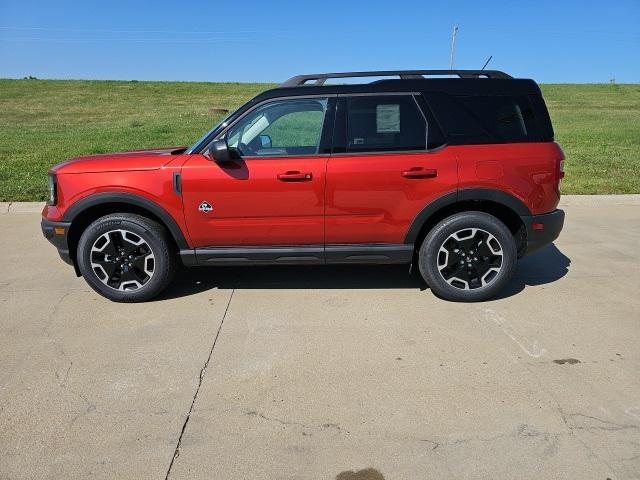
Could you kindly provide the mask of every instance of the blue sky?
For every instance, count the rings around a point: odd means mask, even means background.
[[[348,1],[267,1],[240,0],[235,2],[191,1],[131,1],[0,0],[0,77],[18,78],[29,75],[46,78],[230,81],[281,81],[295,74],[328,71],[427,68],[448,68],[452,25],[458,23],[456,68],[480,68],[490,54],[494,57],[487,68],[501,69],[515,76],[533,78],[540,82],[605,82],[614,77],[618,83],[640,82],[640,0],[583,1],[432,1],[428,0]]]

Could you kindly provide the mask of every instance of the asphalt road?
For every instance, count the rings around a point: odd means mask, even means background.
[[[592,199],[566,198],[567,226],[556,244],[520,262],[515,279],[501,298],[481,304],[452,304],[438,299],[403,267],[295,268],[277,267],[197,270],[181,277],[164,297],[151,303],[132,305],[110,303],[93,292],[65,266],[39,232],[39,214],[24,204],[0,207],[0,478],[269,479],[314,479],[363,480],[494,478],[541,479],[640,479],[640,196]]]

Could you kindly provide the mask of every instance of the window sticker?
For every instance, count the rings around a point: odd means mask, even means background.
[[[400,132],[400,104],[382,104],[376,106],[376,121],[377,133],[396,133]]]

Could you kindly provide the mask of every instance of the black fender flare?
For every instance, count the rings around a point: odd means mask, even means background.
[[[114,203],[123,203],[137,206],[149,211],[159,218],[167,228],[173,237],[179,249],[188,249],[190,248],[181,229],[173,217],[162,207],[156,203],[142,196],[125,192],[106,192],[100,193],[92,194],[80,200],[69,207],[63,216],[63,221],[68,222],[72,222],[81,213],[89,208],[103,204]]]
[[[429,218],[441,209],[459,202],[468,201],[490,201],[504,206],[510,209],[521,217],[533,215],[525,203],[513,195],[503,191],[494,189],[476,188],[466,188],[460,190],[448,193],[438,198],[427,205],[418,213],[412,222],[405,236],[404,244],[413,244],[417,241],[418,235]]]

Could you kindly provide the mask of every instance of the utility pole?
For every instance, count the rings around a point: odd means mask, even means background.
[[[450,70],[453,70],[455,57],[455,46],[456,38],[458,30],[459,29],[457,24],[454,24],[453,28],[452,37],[451,47],[450,60]]]

